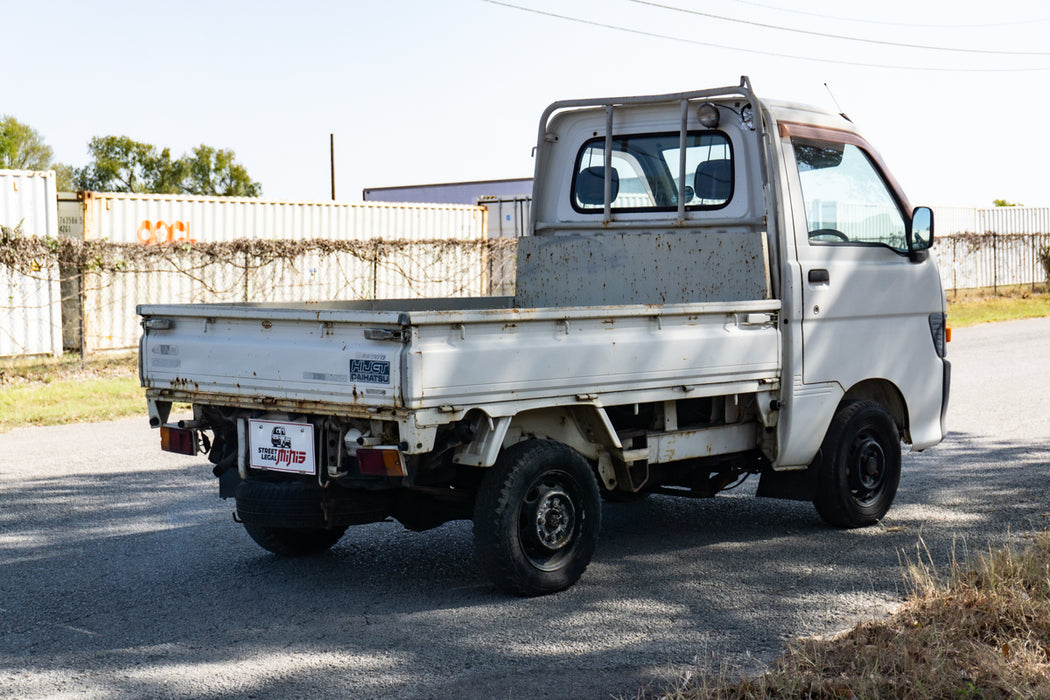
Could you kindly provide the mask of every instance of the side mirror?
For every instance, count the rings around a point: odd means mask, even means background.
[[[908,238],[909,252],[913,254],[920,253],[932,247],[934,240],[934,219],[932,210],[928,207],[921,206],[914,209],[908,231]]]

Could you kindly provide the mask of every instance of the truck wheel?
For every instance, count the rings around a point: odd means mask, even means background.
[[[589,564],[595,548],[600,527],[601,508],[597,481],[587,461],[577,452],[562,444],[544,440],[527,440],[505,450],[482,481],[476,499],[473,522],[476,553],[481,565],[496,586],[503,591],[525,596],[541,595],[563,590],[576,582]]]
[[[821,518],[831,525],[846,528],[869,526],[878,522],[891,507],[898,485],[901,466],[901,446],[898,428],[892,416],[878,403],[867,399],[841,404],[832,421],[820,450],[817,491],[814,504]]]
[[[244,522],[244,527],[253,540],[263,548],[280,556],[295,557],[314,555],[329,550],[342,536],[347,528],[325,529],[294,529],[270,527]]]

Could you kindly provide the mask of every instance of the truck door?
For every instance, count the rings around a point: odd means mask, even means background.
[[[802,290],[802,384],[837,384],[843,393],[865,381],[877,391],[896,391],[905,401],[907,410],[913,413],[938,416],[941,399],[942,368],[930,331],[930,315],[943,313],[943,296],[936,264],[930,255],[909,256],[907,234],[911,214],[909,204],[870,146],[856,134],[831,129],[782,124],[785,156],[790,172],[792,211]]]

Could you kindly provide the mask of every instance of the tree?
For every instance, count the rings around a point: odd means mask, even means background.
[[[53,161],[53,149],[45,144],[41,136],[36,130],[7,114],[0,118],[0,169],[12,169],[41,171],[56,170],[56,182],[59,190],[72,189],[73,170],[70,166]]]
[[[231,196],[260,196],[261,185],[251,180],[244,167],[235,161],[233,151],[212,148],[203,144],[195,148],[192,153],[173,160],[169,148],[159,149],[152,145],[135,141],[128,136],[112,136],[94,137],[88,146],[93,163],[76,171],[75,180],[78,189],[114,192],[142,192],[172,194],[193,194]]]
[[[993,203],[995,207],[1010,207],[1023,206],[1022,204],[1012,203],[1004,199],[994,199]]]
[[[75,182],[78,189],[111,192],[165,193],[172,194],[180,192],[179,186],[182,179],[182,165],[172,161],[169,149],[158,150],[155,146],[135,141],[127,136],[111,136],[92,138],[87,149],[92,158],[91,164],[76,171]]]
[[[202,195],[258,197],[261,193],[261,185],[251,180],[245,168],[234,160],[235,153],[231,150],[215,149],[203,144],[193,149],[192,156],[183,156],[184,171],[183,188],[186,193]]]
[[[4,115],[0,120],[0,168],[26,170],[48,170],[52,166],[53,150],[46,145],[38,132],[9,115]]]

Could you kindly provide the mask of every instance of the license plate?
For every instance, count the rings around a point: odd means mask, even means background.
[[[259,420],[249,420],[249,447],[251,468],[263,470],[308,474],[315,474],[315,457],[313,425],[306,423],[294,423]]]

